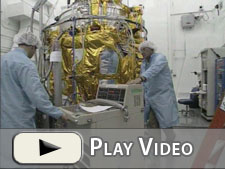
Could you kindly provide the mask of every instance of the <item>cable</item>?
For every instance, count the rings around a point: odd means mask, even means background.
[[[73,33],[72,37],[73,35],[72,40],[72,45],[73,57],[72,76],[72,81],[73,93],[74,91],[72,98],[73,101],[76,101],[76,96],[77,98],[76,93],[77,95],[76,90],[76,80],[75,82],[76,71],[75,73],[76,68],[75,53],[75,39],[76,29],[75,31],[76,27],[76,19],[74,16],[73,21],[73,26],[72,30],[73,28],[72,33],[73,31],[72,35]]]
[[[208,21],[210,19],[208,14],[206,13],[205,13],[207,17],[207,19],[204,18],[204,15],[203,17],[204,21]]]
[[[67,13],[68,12],[72,11],[72,9],[69,9],[65,11],[55,18],[55,21],[59,21],[63,15]]]
[[[210,48],[215,55],[219,58],[221,58],[221,56],[220,55],[216,53],[214,49]]]
[[[43,82],[47,81],[48,78],[51,72],[53,66],[53,62],[50,62],[50,65],[48,70],[46,74],[42,79],[41,81]]]
[[[184,45],[185,51],[184,49],[185,52],[184,57],[185,55],[184,60],[182,64],[182,69],[179,77],[178,82],[176,93],[178,93],[180,88],[180,84],[184,69],[184,67],[186,60],[187,57],[186,52],[186,40],[184,41]],[[184,39],[186,39],[186,34],[184,34]]]
[[[31,21],[30,31],[33,32],[33,23],[35,10],[33,9],[32,8]]]
[[[208,14],[206,14],[208,13],[204,11],[200,11],[199,16],[199,18],[202,13],[202,18],[204,21],[208,21],[210,19]],[[208,18],[205,18],[205,14],[207,17]]]
[[[49,17],[45,24],[46,25],[47,25],[50,19],[53,14],[55,9],[58,4],[59,0],[57,0],[57,1],[52,9],[52,11],[51,11],[49,16],[47,17]]]

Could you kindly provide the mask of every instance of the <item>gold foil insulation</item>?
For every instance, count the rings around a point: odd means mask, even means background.
[[[123,84],[130,80],[139,76],[142,57],[138,50],[138,46],[143,40],[141,37],[142,30],[134,24],[128,23],[124,23],[122,28],[118,27],[119,21],[113,25],[112,24],[108,24],[106,19],[103,23],[96,19],[91,23],[82,27],[77,27],[75,38],[75,56],[78,50],[82,56],[81,60],[77,58],[73,61],[72,38],[71,28],[61,36],[60,41],[63,61],[62,62],[63,74],[62,79],[64,84],[63,87],[63,95],[71,96],[74,92],[72,85],[72,74],[73,62],[77,63],[76,64],[75,75],[74,79],[76,80],[77,89],[79,100],[87,100],[94,99],[96,96],[97,88],[100,80],[107,79],[113,79],[117,83]],[[117,72],[114,74],[100,74],[101,53],[106,50],[113,50],[117,54],[119,62],[117,68]],[[128,19],[142,24],[142,8],[141,6],[129,8],[121,3],[121,0],[114,0],[115,4],[121,7],[121,14],[126,15]],[[106,16],[108,4],[112,0],[91,0],[91,15],[99,15],[100,7],[102,7],[102,13]],[[59,31],[51,31],[46,34],[48,41],[48,45],[50,46],[55,38],[59,35]],[[130,32],[135,30],[133,39]],[[53,85],[51,82],[51,88],[53,91]]]

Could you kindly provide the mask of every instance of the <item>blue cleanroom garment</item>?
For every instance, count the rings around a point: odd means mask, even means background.
[[[168,128],[173,126],[177,124],[178,122],[178,111],[176,98],[175,94],[171,75],[167,60],[165,56],[161,54],[155,53],[150,58],[149,62],[146,60],[143,61],[141,67],[141,76],[144,76],[147,80],[147,81],[143,83],[144,89],[144,93],[145,105],[146,107],[150,107],[155,113],[157,119],[161,128]],[[145,121],[146,123],[148,116],[149,118],[150,108],[147,112],[145,108],[145,113],[144,118],[145,116]]]
[[[58,108],[54,107],[50,101],[47,93],[40,82],[40,79],[35,65],[27,56],[25,51],[20,48],[16,48],[15,50],[8,53],[1,57],[1,128],[35,128],[35,118],[36,108],[41,111],[55,118],[59,118],[63,114]]]

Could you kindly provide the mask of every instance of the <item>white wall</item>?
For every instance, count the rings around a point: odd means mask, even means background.
[[[31,11],[32,8],[37,1],[38,0],[1,0],[1,55],[10,51],[13,45],[13,39],[15,35],[22,31],[22,32],[25,31],[29,30],[30,24]],[[55,4],[55,0],[48,0],[51,1],[47,3],[44,8],[45,19],[44,20],[46,23],[48,17],[51,12],[48,8],[47,6],[50,6],[51,4]],[[36,21],[34,23],[34,32],[38,37],[39,33],[39,27],[38,23],[39,17],[39,13],[35,12],[35,17]],[[22,3],[26,4],[26,8],[24,9],[19,8],[19,7],[12,11],[8,10],[9,9],[9,5],[16,4],[18,3]],[[25,12],[28,16],[28,17],[24,17],[24,15],[21,19],[17,19],[19,18],[19,14]],[[18,18],[14,18],[14,19],[8,17],[13,14],[14,15],[18,14]]]
[[[192,72],[196,71],[200,73],[201,63],[201,58],[197,55],[205,48],[219,47],[223,45],[224,41],[224,32],[225,24],[218,20],[223,16],[217,16],[217,11],[209,12],[209,21],[204,21],[202,20],[196,23],[195,27],[189,30],[183,30],[180,23],[182,14],[179,13],[195,12],[199,10],[199,6],[203,6],[205,11],[214,9],[219,0],[213,0],[215,1],[207,0],[188,0],[190,1],[182,0],[171,0],[171,7],[170,5],[171,13],[171,25],[169,34],[171,34],[170,39],[171,48],[170,53],[171,67],[173,70],[175,76],[174,79],[174,83],[176,91],[178,97],[182,97],[187,96],[192,87],[197,85],[197,78]],[[198,16],[198,12],[193,15]]]
[[[7,19],[6,10],[4,9],[7,9],[7,5],[6,0],[2,0],[1,3],[1,54],[3,54],[9,51],[10,50],[13,43],[13,38],[15,34],[17,34],[19,28],[19,24],[16,22]]]

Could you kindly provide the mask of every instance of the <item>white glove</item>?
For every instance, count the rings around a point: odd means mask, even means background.
[[[128,81],[127,84],[140,84],[141,82],[141,78],[137,78],[134,80]]]

